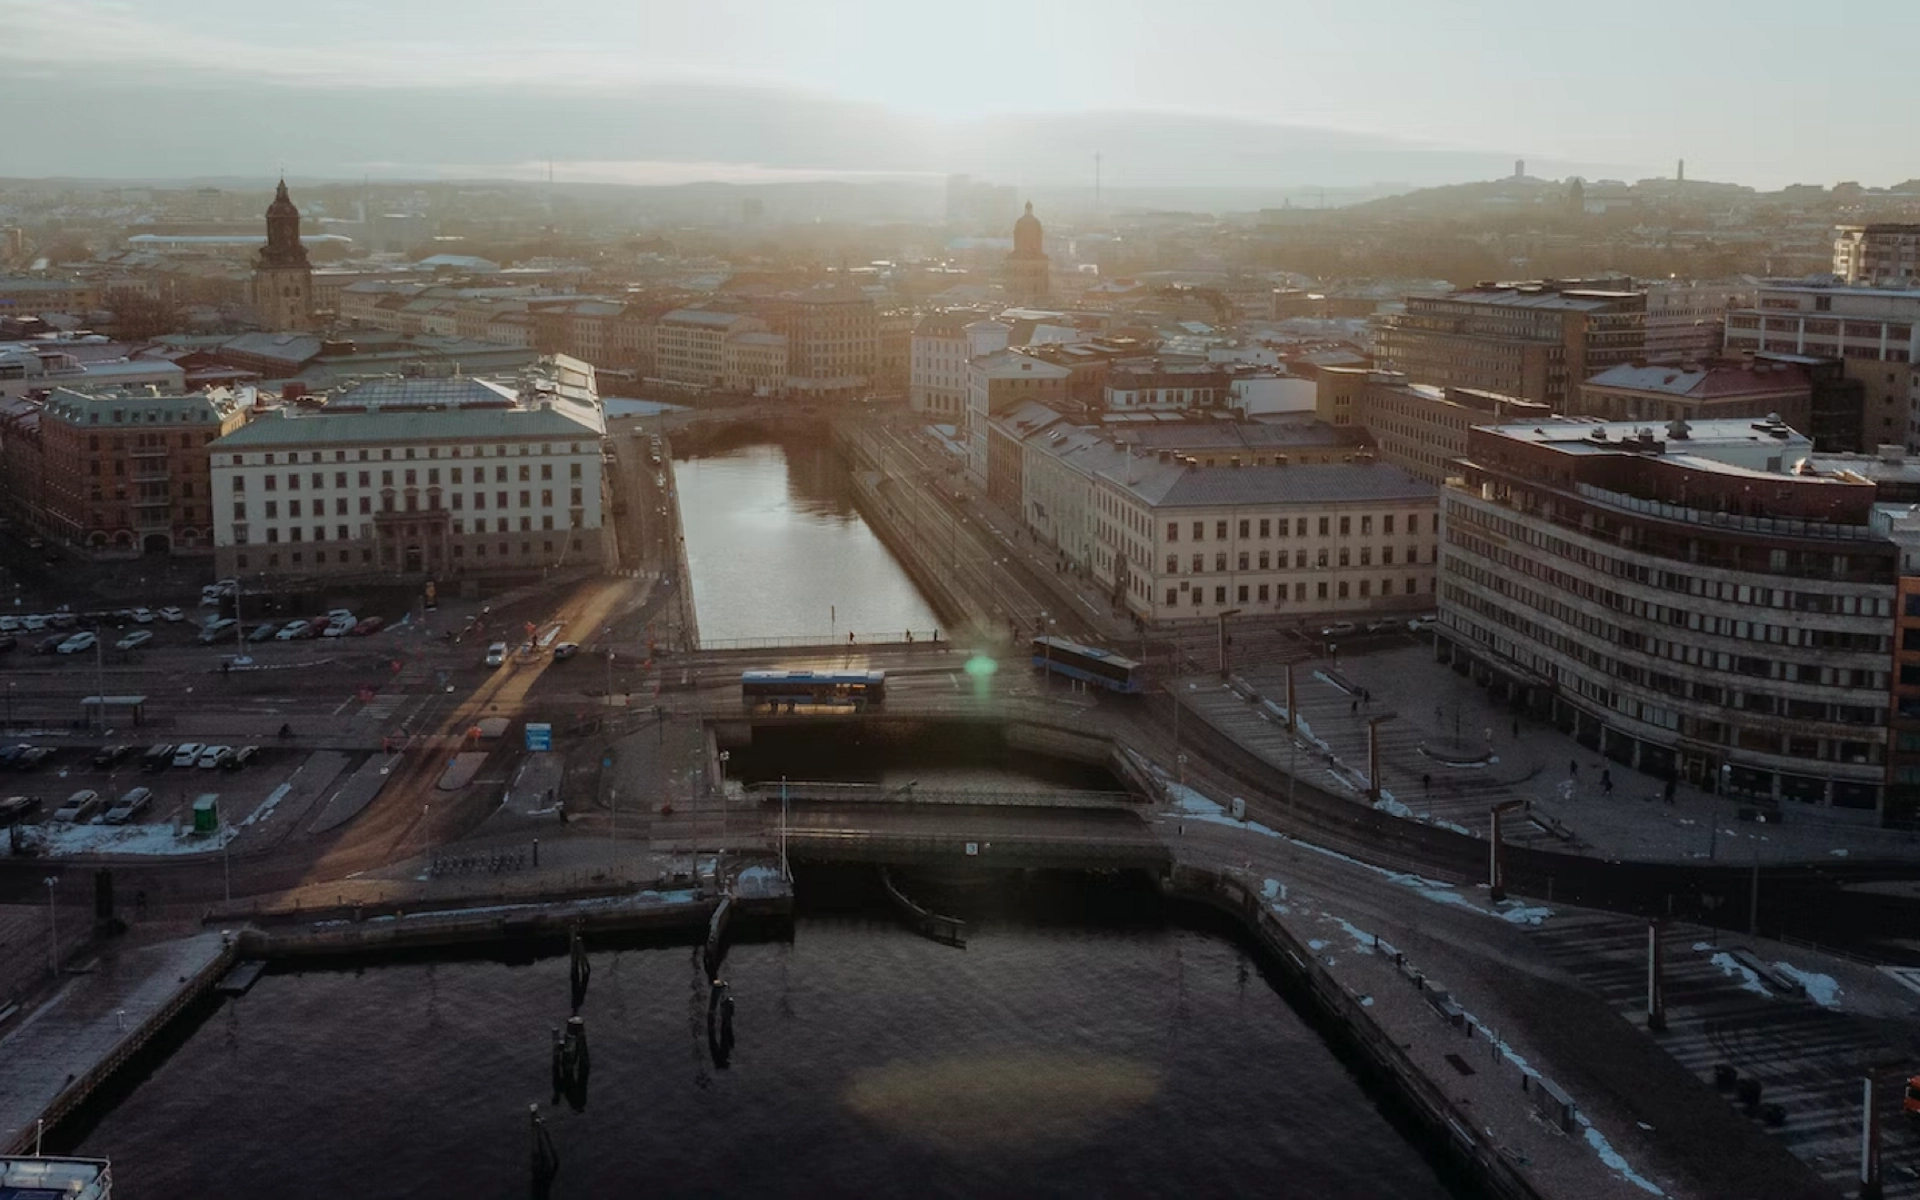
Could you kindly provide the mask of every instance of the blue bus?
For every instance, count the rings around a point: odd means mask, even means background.
[[[1108,651],[1083,645],[1057,637],[1041,636],[1033,639],[1031,646],[1032,663],[1035,668],[1079,680],[1110,691],[1129,694],[1144,691],[1146,674],[1141,664]]]
[[[794,708],[798,706],[863,708],[882,704],[885,692],[885,670],[847,670],[807,671],[754,670],[743,672],[741,679],[743,707],[750,712],[761,705]]]

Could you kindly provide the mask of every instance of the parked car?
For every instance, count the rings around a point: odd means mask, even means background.
[[[28,632],[43,632],[49,627],[47,617],[39,614],[31,614],[22,618],[22,628]]]
[[[115,642],[114,649],[121,651],[130,651],[138,649],[153,641],[154,637],[152,632],[145,630],[137,630],[129,633]]]
[[[80,824],[89,821],[100,807],[101,797],[97,791],[90,789],[83,789],[73,793],[54,812],[52,820],[72,824]]]
[[[72,612],[64,609],[48,615],[46,619],[50,628],[72,630],[78,622],[77,616]]]
[[[508,648],[506,642],[495,642],[488,647],[484,663],[491,668],[497,668],[503,665],[508,654]]]
[[[209,745],[203,749],[197,764],[200,769],[214,769],[220,767],[233,753],[232,748],[224,745]]]
[[[128,615],[128,619],[138,624],[150,624],[156,619],[153,611],[144,607],[138,607],[131,610]]]
[[[95,767],[111,768],[137,752],[137,747],[125,744],[116,744],[103,747],[93,755],[92,762]]]
[[[270,623],[257,626],[248,636],[247,641],[251,643],[260,643],[275,639],[282,626]]]
[[[57,653],[64,655],[70,655],[93,649],[97,643],[97,636],[92,631],[81,631],[65,638],[57,648]]]
[[[1400,620],[1392,618],[1382,618],[1369,621],[1364,627],[1366,633],[1375,635],[1396,631],[1403,627]]]
[[[164,769],[172,760],[175,750],[174,744],[163,744],[152,745],[142,754],[141,765],[143,770],[154,771]]]
[[[15,795],[0,799],[0,824],[12,824],[22,820],[41,809],[43,800],[37,796]]]
[[[57,633],[44,638],[35,645],[34,654],[50,654],[54,653],[69,640],[70,635],[63,633]]]
[[[9,616],[0,616],[0,633],[17,633],[21,631],[22,625],[20,618]]]
[[[182,621],[186,618],[183,610],[175,606],[166,606],[158,610],[157,614],[160,618],[169,623],[177,623]]]
[[[579,652],[579,645],[569,642],[560,642],[553,647],[552,656],[556,661],[564,661],[573,657]]]
[[[170,765],[177,767],[194,767],[204,747],[201,743],[182,743],[176,747]]]
[[[300,618],[289,622],[281,628],[276,636],[276,640],[287,641],[306,638],[312,636],[310,619]]]
[[[364,618],[357,622],[351,631],[354,636],[366,636],[378,631],[384,624],[384,618],[376,615]]]
[[[36,767],[55,755],[56,751],[53,747],[40,747],[31,746],[23,748],[12,760],[10,764],[15,770],[28,770]]]
[[[1407,621],[1406,626],[1409,631],[1416,634],[1431,631],[1437,623],[1437,614],[1430,613],[1415,617]]]
[[[106,813],[103,819],[104,824],[117,825],[129,823],[150,805],[153,795],[152,789],[141,786],[136,786],[125,793]]]
[[[256,745],[247,745],[239,748],[231,753],[221,764],[222,768],[229,771],[239,770],[253,762],[259,756],[260,748]]]
[[[1357,631],[1354,623],[1349,621],[1338,621],[1323,627],[1319,630],[1320,637],[1324,639],[1351,636]]]
[[[351,632],[358,621],[350,614],[345,615],[331,618],[321,631],[321,636],[325,638],[336,638],[344,636]]]
[[[203,645],[211,645],[227,639],[239,622],[231,618],[218,618],[206,623],[197,640]]]

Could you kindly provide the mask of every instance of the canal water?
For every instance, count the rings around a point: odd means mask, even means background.
[[[708,642],[761,637],[845,640],[847,635],[899,638],[909,629],[922,637],[940,623],[903,569],[855,509],[845,467],[826,443],[792,442],[735,447],[711,455],[676,460],[673,465],[700,634]]]
[[[79,1136],[78,1151],[112,1158],[117,1192],[135,1200],[196,1196],[528,1196],[531,1103],[545,1119],[562,1161],[553,1196],[1192,1195],[1437,1198],[1455,1195],[1226,931],[1168,911],[1148,889],[1111,883],[1038,883],[1092,894],[984,905],[961,951],[904,932],[845,876],[822,887],[789,943],[734,945],[722,968],[737,1000],[736,1045],[726,1068],[716,1066],[706,1038],[707,993],[693,947],[599,950],[584,1008],[593,1059],[583,1109],[550,1091],[550,1032],[569,1016],[568,961],[559,956],[520,966],[472,959],[269,975],[246,997],[225,1003],[141,1084]]]

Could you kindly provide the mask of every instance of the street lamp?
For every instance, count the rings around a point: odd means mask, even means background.
[[[1227,655],[1228,637],[1226,630],[1227,619],[1239,615],[1243,610],[1235,608],[1217,614],[1219,672],[1223,679],[1228,675],[1228,659]]]
[[[57,975],[59,970],[59,961],[57,935],[57,922],[54,891],[58,876],[47,876],[44,880],[48,890],[49,920],[50,941],[49,946],[50,968],[53,974]]]

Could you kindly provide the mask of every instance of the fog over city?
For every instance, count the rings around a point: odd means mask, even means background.
[[[1852,0],[1814,7],[1772,0],[1618,1],[1601,22],[1520,0],[1472,0],[1437,17],[1415,0],[1344,6],[1206,0],[1174,8],[1073,0],[978,3],[961,12],[930,4],[843,0],[799,4],[730,0],[691,6],[567,0],[530,9],[430,0],[398,5],[349,0],[314,8],[203,0],[0,1],[0,101],[17,113],[57,100],[56,134],[17,139],[0,158],[0,174],[132,178],[242,175],[286,167],[311,177],[523,178],[552,159],[561,178],[628,182],[975,173],[1035,187],[1080,181],[1095,148],[1105,154],[1112,186],[1305,187],[1462,182],[1523,156],[1542,174],[1639,178],[1687,156],[1701,176],[1766,187],[1847,179],[1883,184],[1920,174],[1920,150],[1893,117],[1912,97],[1900,71],[1852,70],[1845,88],[1800,87],[1785,106],[1769,93],[1796,70],[1786,56],[1843,27],[1900,45],[1920,19],[1902,0]]]

